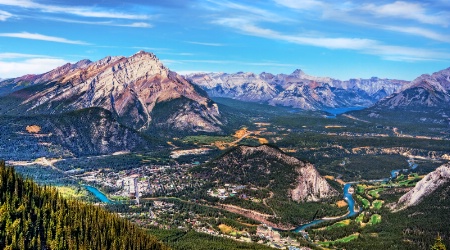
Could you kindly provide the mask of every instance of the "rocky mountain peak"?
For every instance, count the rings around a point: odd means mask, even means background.
[[[152,121],[152,114],[157,103],[169,102],[173,100],[184,100],[183,110],[166,110],[173,113],[174,117],[168,117],[166,122],[171,122],[173,127],[182,130],[188,127],[198,131],[212,132],[220,130],[219,111],[217,106],[206,96],[197,92],[195,88],[181,76],[165,67],[154,54],[141,51],[129,57],[118,56],[116,57],[108,56],[96,62],[85,60],[75,64],[67,64],[34,79],[32,84],[46,83],[45,87],[35,92],[19,95],[23,99],[19,107],[26,108],[26,113],[30,114],[49,113],[60,113],[92,107],[99,107],[110,111],[128,126],[140,130],[145,130],[149,128]],[[7,112],[13,112],[18,107],[13,107]]]
[[[307,75],[300,69],[296,69],[292,74],[291,72],[291,76],[299,77],[300,78],[304,76],[305,75]]]

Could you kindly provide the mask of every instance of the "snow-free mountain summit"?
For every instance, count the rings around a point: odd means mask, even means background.
[[[122,123],[130,127],[143,132],[155,127],[168,128],[175,130],[217,132],[221,130],[221,116],[217,105],[204,94],[178,74],[168,69],[158,60],[154,54],[141,51],[130,57],[107,57],[96,62],[84,60],[74,64],[67,64],[41,75],[29,75],[1,82],[0,87],[4,96],[0,98],[0,113],[16,115],[57,114],[88,108],[97,107],[108,110]]]

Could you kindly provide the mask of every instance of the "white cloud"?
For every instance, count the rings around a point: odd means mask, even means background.
[[[388,60],[401,61],[423,61],[450,60],[450,54],[445,52],[431,50],[418,48],[408,47],[403,46],[387,45],[379,43],[367,48],[361,52],[366,54],[370,54],[379,56],[384,59]]]
[[[450,19],[449,17],[450,13],[448,12],[434,13],[428,14],[426,8],[422,5],[418,3],[413,3],[401,1],[397,1],[392,3],[382,5],[368,4],[361,7],[361,9],[379,17],[390,17],[404,19],[414,20],[423,23],[428,24],[441,25],[445,27],[448,26]]]
[[[249,19],[263,21],[277,23],[275,22],[280,22],[293,21],[285,16],[274,14],[273,12],[252,6],[240,4],[228,1],[224,1],[208,0],[208,2],[212,3],[221,8],[218,9],[213,9],[217,11],[232,10],[226,16],[233,15],[238,15],[245,12],[245,16]]]
[[[386,45],[376,40],[360,38],[354,38],[336,37],[332,38],[328,37],[307,37],[300,35],[292,35],[284,34],[274,30],[260,27],[245,19],[233,18],[224,18],[213,21],[214,23],[232,28],[244,34],[269,39],[283,41],[298,44],[325,48],[330,49],[342,49],[358,51],[359,53],[375,55],[387,60],[421,61],[428,60],[450,60],[450,54],[432,50],[399,46]]]
[[[391,3],[382,5],[370,4],[360,4],[357,2],[344,1],[344,2],[327,3],[315,0],[302,1],[290,0],[273,0],[279,4],[297,10],[315,10],[318,16],[325,20],[330,20],[359,26],[368,28],[381,29],[399,32],[411,35],[423,37],[437,41],[446,42],[450,42],[450,36],[427,29],[412,26],[406,27],[389,25],[391,19],[403,19],[414,20],[423,23],[441,25],[445,27],[450,23],[450,12],[441,12],[431,9],[425,9],[430,5],[424,5],[402,1],[398,1]]]
[[[153,27],[152,25],[147,23],[141,22],[134,22],[136,23],[124,24],[116,24],[112,26],[116,26],[125,27],[144,28],[149,28]]]
[[[14,16],[14,15],[8,12],[0,10],[0,21],[5,21],[10,18]]]
[[[224,44],[218,43],[214,43],[200,42],[190,41],[186,41],[187,43],[199,45],[210,46],[216,47],[225,46]]]
[[[75,7],[61,6],[41,4],[30,0],[0,0],[0,5],[4,5],[25,8],[33,9],[37,9],[43,12],[54,13],[60,13],[69,14],[86,17],[104,18],[125,19],[144,20],[151,18],[147,15],[134,14],[112,11],[107,11],[93,7],[83,7],[79,6]]]
[[[81,41],[69,40],[65,38],[50,36],[34,33],[23,32],[21,33],[0,33],[0,37],[9,37],[26,39],[37,40],[54,42],[72,44],[85,45],[89,45],[88,43]]]
[[[314,0],[304,0],[300,1],[296,0],[274,0],[277,4],[290,8],[300,10],[307,10],[319,7],[323,7],[325,5],[323,2]]]
[[[434,40],[443,42],[450,43],[450,36],[441,34],[438,33],[430,30],[417,27],[412,27],[392,26],[382,26],[383,29],[409,34],[417,36],[420,36]]]
[[[153,27],[151,24],[143,22],[125,23],[118,23],[110,21],[85,21],[62,18],[58,18],[46,17],[43,19],[49,20],[62,22],[71,23],[85,24],[94,25],[114,26],[119,27],[124,27],[145,28],[149,28]]]
[[[309,45],[319,47],[323,47],[331,49],[349,49],[356,50],[368,47],[376,43],[374,40],[367,39],[353,38],[335,38],[313,37],[308,37],[291,35],[287,35],[283,34],[271,29],[261,28],[245,19],[233,18],[222,18],[214,21],[214,23],[230,27],[240,31],[245,34],[270,39],[279,40],[305,45]]]
[[[293,64],[289,64],[274,62],[247,62],[243,61],[223,60],[177,60],[178,63],[197,63],[218,64],[230,64],[237,65],[257,66],[261,66],[282,67],[292,67],[297,66]],[[174,62],[169,60],[169,63],[174,63]]]
[[[53,57],[42,55],[31,54],[17,53],[13,53],[8,52],[4,53],[0,53],[0,60],[7,59],[11,59],[36,58],[53,58]]]
[[[28,59],[21,61],[12,62],[6,61],[0,61],[0,78],[12,78],[22,76],[28,74],[38,74],[47,72],[68,62],[62,59],[52,58],[31,58],[33,59]]]

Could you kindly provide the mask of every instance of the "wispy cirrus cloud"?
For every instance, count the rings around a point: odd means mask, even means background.
[[[219,11],[210,22],[214,24],[229,28],[235,32],[251,36],[309,46],[331,49],[355,51],[362,54],[374,55],[386,60],[407,61],[450,60],[450,53],[432,48],[428,48],[398,45],[393,45],[375,37],[360,36],[352,37],[346,32],[342,35],[333,28],[323,29],[318,32],[308,29],[308,22],[312,21],[329,22],[333,20],[370,29],[387,30],[422,37],[441,42],[450,42],[450,37],[446,34],[442,34],[435,30],[427,29],[416,26],[401,27],[404,22],[399,22],[398,25],[390,25],[384,19],[412,19],[420,23],[445,25],[448,18],[433,17],[432,12],[417,3],[410,3],[399,1],[389,4],[379,5],[351,2],[340,2],[313,0],[302,1],[286,0],[272,0],[279,6],[287,8],[286,12],[291,11],[299,13],[308,13],[308,18],[295,21],[299,28],[292,30],[292,23],[278,23],[263,19],[254,18],[254,10],[246,12],[243,7],[241,12],[224,17],[227,10]],[[227,5],[217,4],[229,8],[235,8],[229,1]],[[380,19],[380,22],[372,22]],[[404,15],[399,17],[396,15]]]
[[[115,26],[124,27],[143,28],[150,28],[154,26],[148,23],[140,22],[133,22],[135,23],[125,24],[115,24]]]
[[[47,13],[59,13],[70,14],[84,17],[103,18],[122,19],[145,20],[150,18],[150,16],[141,14],[120,12],[116,11],[106,10],[100,8],[83,6],[74,7],[70,6],[63,6],[44,4],[39,3],[29,0],[0,0],[0,5],[3,5],[17,7],[31,9],[37,9],[42,12]]]
[[[342,23],[373,29],[387,30],[426,38],[442,42],[449,42],[449,36],[441,30],[432,30],[428,28],[419,27],[418,25],[414,26],[410,23],[405,23],[404,20],[414,21],[420,24],[429,24],[447,27],[450,22],[450,11],[440,11],[443,9],[430,4],[421,4],[416,2],[398,1],[378,5],[373,3],[355,2],[346,1],[344,2],[325,2],[317,0],[300,1],[290,0],[274,0],[275,3],[293,10],[305,12],[305,11],[314,12],[316,16],[328,21],[331,20]],[[388,24],[395,20],[396,25]],[[444,4],[443,0],[438,6]]]
[[[304,0],[300,1],[294,0],[274,0],[277,4],[290,8],[300,10],[307,10],[315,8],[322,7],[325,5],[323,2],[315,0]]]
[[[338,49],[353,50],[361,53],[375,55],[387,60],[406,61],[446,60],[450,59],[450,54],[439,51],[402,46],[388,45],[376,40],[363,38],[331,37],[308,37],[300,35],[284,34],[275,30],[260,27],[253,23],[249,22],[245,19],[233,18],[223,18],[214,21],[214,23],[232,28],[244,34],[269,39],[283,41],[303,45],[305,45],[330,49]]]
[[[8,37],[25,39],[36,40],[46,41],[53,42],[70,44],[83,45],[89,45],[91,44],[82,41],[72,40],[70,40],[65,38],[50,36],[40,34],[36,33],[20,32],[22,33],[0,33],[0,37]]]
[[[196,60],[175,60],[177,61],[170,60],[166,60],[169,64],[174,63],[197,63],[218,64],[231,64],[236,65],[259,66],[281,67],[292,67],[297,66],[299,65],[290,64],[275,62],[247,62],[243,61],[227,60],[205,60],[200,59]]]
[[[387,26],[383,25],[385,26],[380,26],[382,29],[394,31],[408,34],[412,35],[419,36],[438,41],[448,43],[450,43],[450,36],[445,34],[445,35],[431,30],[418,27],[398,26]]]
[[[373,3],[362,6],[361,9],[374,15],[380,17],[390,17],[402,19],[407,19],[417,21],[421,23],[427,24],[440,25],[446,27],[449,25],[450,19],[450,12],[446,11],[431,13],[427,13],[427,9],[422,4],[402,1],[396,1],[396,2],[380,5],[373,4]]]
[[[198,45],[209,46],[218,47],[225,46],[225,44],[220,43],[216,43],[202,42],[190,41],[186,41],[186,43],[194,44]]]
[[[54,58],[52,57],[43,55],[33,54],[18,53],[10,52],[6,52],[4,53],[0,53],[0,60],[9,59],[15,59],[32,58]]]
[[[14,15],[8,12],[0,10],[0,21],[5,21],[10,18],[14,16]]]
[[[284,15],[280,15],[272,12],[268,10],[260,8],[254,6],[246,5],[225,0],[224,1],[208,0],[207,1],[213,4],[217,7],[220,7],[217,10],[228,12],[228,14],[233,16],[238,15],[242,15],[242,13],[245,13],[246,18],[252,20],[256,19],[262,21],[278,23],[280,22],[293,21]]]
[[[410,24],[402,26],[398,25],[389,25],[384,22],[377,22],[373,20],[368,20],[367,16],[363,17],[357,15],[352,12],[348,13],[344,11],[334,11],[330,10],[323,13],[323,17],[326,19],[335,20],[345,23],[361,27],[365,27],[371,29],[393,31],[400,33],[411,35],[419,37],[422,37],[441,42],[450,43],[450,36],[445,33],[441,33],[433,30],[429,28],[425,28],[417,26],[409,26]]]
[[[86,24],[91,25],[98,25],[109,26],[122,27],[143,28],[150,28],[154,26],[150,24],[145,22],[119,23],[111,21],[92,21],[74,20],[72,19],[60,18],[44,17],[43,19],[68,23]]]
[[[313,37],[309,37],[283,34],[277,31],[271,29],[265,28],[260,27],[253,23],[249,22],[245,19],[233,18],[222,18],[217,20],[213,21],[214,23],[229,27],[235,29],[240,32],[249,35],[271,39],[280,40],[299,44],[308,45],[327,48],[332,49],[355,49],[355,50],[363,48],[375,43],[375,40],[356,38],[335,38]]]

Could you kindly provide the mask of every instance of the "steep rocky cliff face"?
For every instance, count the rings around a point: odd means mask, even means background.
[[[337,195],[338,194],[317,171],[312,164],[301,161],[293,157],[287,155],[278,149],[265,145],[257,147],[238,146],[227,153],[198,170],[203,176],[212,182],[225,183],[232,183],[242,185],[248,185],[259,188],[267,188],[280,197],[290,198],[295,201],[315,201]]]
[[[402,196],[399,200],[396,206],[396,209],[402,209],[419,204],[421,201],[430,195],[436,190],[440,187],[450,184],[450,164],[448,163],[441,166],[434,171],[425,176],[422,180],[418,182],[414,188]]]
[[[153,54],[142,51],[130,57],[107,57],[96,62],[84,60],[74,64],[68,64],[42,75],[30,76],[8,80],[16,86],[30,85],[30,87],[14,92],[0,99],[0,112],[6,114],[20,115],[27,114],[56,114],[93,107],[98,107],[108,110],[122,123],[136,130],[145,131],[151,128],[154,108],[157,104],[170,102],[176,100],[184,100],[189,109],[179,110],[164,110],[174,117],[181,117],[185,119],[173,119],[169,121],[174,129],[187,129],[192,128],[196,131],[215,132],[220,131],[221,117],[217,106],[204,95],[200,94],[193,86],[182,77],[166,68]],[[196,108],[190,108],[192,103]]]
[[[296,170],[298,174],[296,185],[291,191],[291,196],[293,201],[318,201],[321,199],[337,195],[337,191],[332,188],[328,183],[317,171],[313,165],[308,163],[304,167],[298,168]]]
[[[314,110],[326,108],[330,108],[356,106],[369,106],[381,99],[400,90],[408,82],[399,80],[383,79],[375,77],[368,79],[351,79],[347,81],[342,81],[326,77],[319,77],[307,75],[302,70],[297,70],[288,75],[284,74],[275,75],[268,73],[262,73],[258,75],[251,73],[246,73],[240,72],[235,74],[217,73],[200,73],[188,75],[187,79],[198,85],[208,92],[211,97],[226,97],[245,101],[266,103],[309,110]]]

